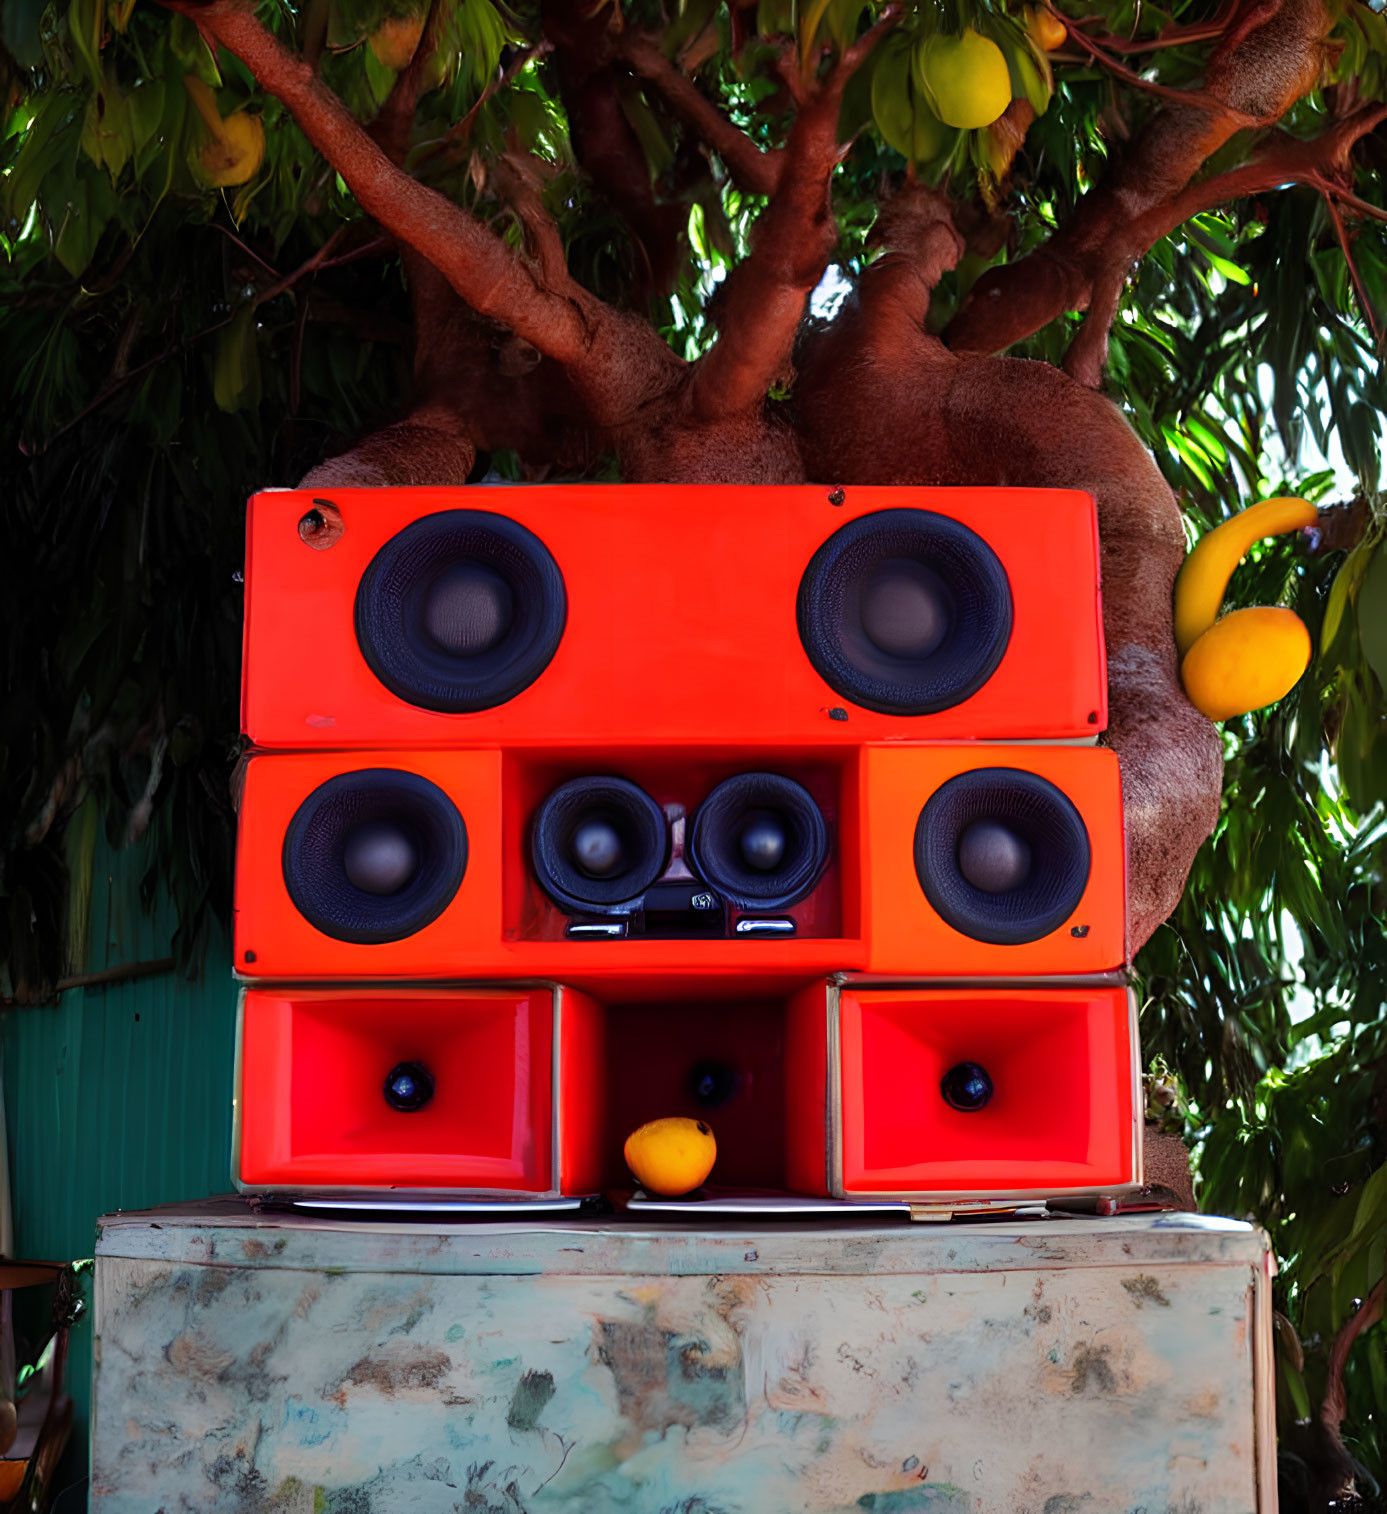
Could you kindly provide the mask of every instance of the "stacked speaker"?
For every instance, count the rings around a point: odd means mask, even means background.
[[[708,1119],[719,1141],[712,1184],[749,1193],[992,1203],[1121,1191],[1139,1184],[1137,1046],[1124,968],[1124,854],[1117,759],[1095,743],[1107,716],[1093,501],[1069,491],[578,486],[265,493],[250,501],[242,726],[252,745],[240,813],[234,960],[245,985],[238,1031],[236,1182],[244,1191],[337,1203],[559,1201],[630,1187],[621,1145],[636,1124],[672,1113]]]

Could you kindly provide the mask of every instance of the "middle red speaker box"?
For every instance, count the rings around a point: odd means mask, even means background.
[[[259,748],[348,748],[672,744],[733,737],[747,743],[1092,738],[1107,722],[1094,502],[1077,490],[760,487],[607,486],[332,491],[330,499],[295,490],[261,494],[250,502],[242,726]]]
[[[275,980],[552,978],[599,991],[623,979],[662,999],[681,996],[688,976],[811,977],[844,970],[976,978],[1100,974],[1123,964],[1124,856],[1118,760],[1105,748],[969,744],[829,748],[647,747],[598,754],[587,750],[264,754],[250,760],[241,809],[236,896],[235,962],[243,976]]]

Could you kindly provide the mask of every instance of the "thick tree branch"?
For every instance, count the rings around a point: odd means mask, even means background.
[[[1166,102],[1147,122],[1120,163],[1080,203],[1072,217],[1035,253],[984,274],[946,331],[946,342],[956,351],[995,352],[1032,333],[1066,311],[1087,309],[1096,282],[1108,275],[1114,263],[1114,247],[1129,247],[1131,223],[1165,212],[1180,199],[1210,156],[1249,121],[1274,121],[1317,84],[1331,21],[1324,0],[1242,0],[1208,63],[1200,103]]]
[[[1335,1448],[1342,1454],[1343,1450],[1340,1428],[1347,1412],[1344,1375],[1350,1350],[1360,1334],[1382,1320],[1387,1299],[1387,1275],[1378,1280],[1355,1312],[1338,1331],[1332,1343],[1327,1364],[1327,1384],[1319,1415],[1320,1423]],[[1332,1490],[1338,1496],[1353,1490],[1351,1477],[1347,1487]]]
[[[603,420],[617,420],[634,410],[651,392],[676,380],[679,363],[648,323],[621,316],[566,276],[556,285],[541,277],[499,238],[467,212],[396,167],[308,66],[286,50],[239,0],[216,0],[210,5],[187,6],[178,0],[171,7],[187,11],[208,38],[232,51],[250,70],[260,85],[287,107],[306,136],[346,182],[367,214],[427,258],[474,311],[503,323],[543,353],[564,364],[587,391]]]
[[[831,205],[830,180],[845,151],[838,141],[837,129],[843,91],[849,79],[899,17],[899,7],[892,5],[866,34],[843,53],[825,79],[808,93],[788,137],[775,194],[753,228],[752,250],[727,280],[719,301],[717,341],[695,366],[691,387],[692,408],[700,419],[713,420],[760,406],[772,384],[788,372],[791,354],[808,297],[822,277],[838,235]]]
[[[736,186],[746,192],[771,196],[779,181],[783,160],[783,149],[763,150],[698,89],[695,83],[669,60],[654,41],[636,32],[624,33],[616,44],[616,56],[660,94],[671,111],[721,159]]]
[[[1274,124],[1282,112],[1267,117],[1250,115],[1235,109],[1225,101],[1207,92],[1179,90],[1148,80],[1110,56],[1084,33],[1080,27],[1068,18],[1056,12],[1057,17],[1065,27],[1070,37],[1089,58],[1131,88],[1158,98],[1224,116],[1240,128],[1254,128]]]
[[[1387,105],[1373,104],[1347,116],[1316,138],[1298,139],[1281,132],[1268,139],[1246,164],[1188,185],[1179,195],[1132,220],[1115,240],[1106,266],[1125,268],[1197,214],[1251,195],[1265,193],[1292,183],[1305,184],[1386,219],[1387,214],[1357,198],[1336,181],[1337,176],[1350,174],[1352,147],[1387,118]]]
[[[586,0],[542,0],[541,13],[545,36],[554,47],[553,72],[558,82],[574,153],[586,176],[627,225],[644,266],[636,270],[630,294],[631,307],[644,310],[651,294],[671,292],[681,265],[689,210],[682,196],[656,192],[645,147],[632,124],[623,95],[635,88],[614,60],[611,12]]]

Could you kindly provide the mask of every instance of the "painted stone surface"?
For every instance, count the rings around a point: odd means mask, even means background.
[[[1256,1337],[1264,1322],[1264,1252],[1256,1232],[1155,1234],[1147,1221],[1076,1221],[1030,1227],[884,1227],[868,1232],[749,1227],[701,1238],[634,1227],[448,1226],[448,1234],[366,1227],[147,1225],[154,1215],[107,1224],[98,1253],[96,1395],[92,1495],[94,1514],[291,1511],[295,1514],[608,1514],[766,1514],[866,1510],[884,1514],[1247,1514],[1257,1508]],[[709,1250],[718,1270],[689,1272],[690,1248]],[[378,1270],[336,1265],[374,1249]],[[320,1265],[297,1266],[311,1247]]]

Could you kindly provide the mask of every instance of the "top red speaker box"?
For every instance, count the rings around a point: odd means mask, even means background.
[[[578,486],[264,493],[250,501],[242,719],[257,746],[288,749],[668,744],[730,737],[747,744],[1094,737],[1107,722],[1095,509],[1088,494],[1059,490]]]

